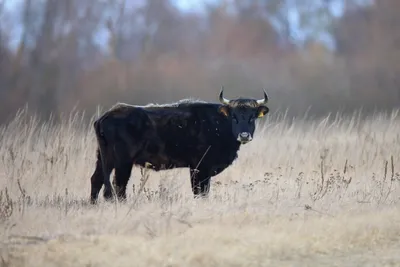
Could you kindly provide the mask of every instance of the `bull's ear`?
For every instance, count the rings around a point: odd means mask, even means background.
[[[223,106],[219,107],[218,111],[223,114],[223,115],[227,117],[228,115],[229,117],[229,107],[225,105],[221,105]]]
[[[258,106],[257,113],[257,118],[260,118],[267,114],[269,112],[269,108],[265,106],[260,106],[259,108]]]

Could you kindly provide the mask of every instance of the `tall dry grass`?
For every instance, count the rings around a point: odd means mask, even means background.
[[[134,168],[128,187],[128,204],[101,203],[95,207],[88,205],[90,179],[95,163],[95,141],[91,123],[84,122],[82,114],[74,113],[57,123],[50,121],[42,123],[24,109],[9,123],[0,129],[0,233],[1,237],[0,266],[294,266],[305,266],[339,265],[343,266],[399,264],[400,232],[399,200],[400,196],[400,117],[397,110],[389,114],[378,114],[362,119],[358,112],[348,118],[338,114],[317,121],[304,118],[291,119],[282,114],[272,114],[258,129],[254,141],[241,148],[238,160],[224,172],[213,179],[209,200],[194,200],[190,189],[189,173],[186,169],[149,173],[149,179],[142,194],[135,193],[132,186],[140,184],[141,170]]]

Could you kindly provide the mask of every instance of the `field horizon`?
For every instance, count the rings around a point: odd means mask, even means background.
[[[283,113],[267,116],[257,128],[253,141],[241,147],[238,159],[223,172],[212,179],[209,199],[194,199],[190,188],[189,169],[183,169],[144,173],[134,166],[128,186],[127,203],[105,203],[101,191],[98,205],[89,205],[90,179],[95,167],[96,143],[91,121],[86,121],[80,112],[72,112],[56,123],[41,121],[26,110],[22,110],[8,123],[0,127],[0,266],[86,266],[306,266],[400,266],[400,170],[400,116],[398,110],[361,117],[359,112],[349,115],[338,114],[319,119],[289,118]],[[142,192],[137,191],[145,175],[149,178]]]

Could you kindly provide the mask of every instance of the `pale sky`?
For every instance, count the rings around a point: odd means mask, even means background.
[[[210,3],[208,4],[217,3],[221,0],[173,0],[180,9],[184,11],[193,11],[202,12],[205,3]],[[293,28],[293,32],[295,40],[299,40],[300,41],[304,39],[305,35],[301,30],[298,25],[298,18],[296,10],[291,10],[293,11],[289,11],[289,19],[291,22]],[[331,2],[331,12],[336,16],[341,16],[343,9],[343,0],[337,0]],[[324,42],[327,45],[332,48],[332,40],[329,35],[325,34],[320,36],[320,41]],[[309,1],[316,4],[322,0],[311,0]]]
[[[213,3],[217,3],[221,0],[173,0],[178,8],[179,8],[183,11],[198,12],[202,13],[205,2],[211,4]],[[295,10],[289,12],[289,17],[292,24],[293,29],[294,39],[300,41],[304,39],[304,32],[301,31],[298,26],[297,15]],[[343,5],[343,0],[335,0],[331,6],[333,14],[337,16],[342,13]],[[11,9],[17,7],[21,0],[14,0],[10,1],[6,1],[6,8]],[[318,38],[329,46],[332,46],[332,41],[328,35],[323,35]],[[10,35],[14,37],[14,39],[12,43],[17,42],[20,34],[20,29],[14,29],[14,32]],[[324,0],[309,0],[315,3],[317,3]]]

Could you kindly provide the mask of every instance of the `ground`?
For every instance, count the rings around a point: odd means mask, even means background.
[[[90,178],[95,166],[95,141],[91,122],[85,122],[76,114],[56,125],[40,123],[25,112],[17,115],[16,119],[0,129],[0,266],[62,266],[317,266],[400,266],[400,178],[398,165],[400,157],[400,117],[396,114],[377,114],[363,120],[356,116],[340,116],[309,122],[299,119],[291,120],[279,116],[266,118],[264,125],[260,125],[252,142],[243,146],[239,153],[239,159],[228,169],[213,179],[211,194],[208,200],[193,200],[187,169],[142,173],[140,169],[135,168],[128,186],[128,203],[99,203],[97,207],[89,206]],[[144,190],[139,192],[140,184],[144,177],[148,177]]]

